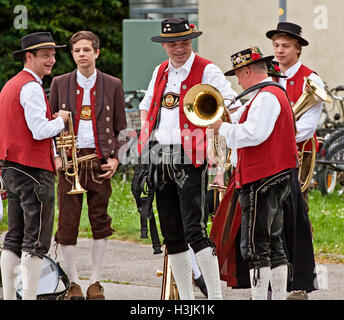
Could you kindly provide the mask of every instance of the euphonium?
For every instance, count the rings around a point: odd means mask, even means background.
[[[227,122],[229,121],[229,113],[224,103],[224,100],[231,100],[223,98],[220,92],[214,87],[208,84],[197,84],[190,89],[186,94],[183,101],[183,107],[185,115],[190,122],[200,127],[206,127],[221,119]],[[227,152],[227,147],[223,137],[215,136],[213,142],[215,155],[218,161],[218,165],[225,171],[229,169],[231,165],[230,160],[230,150]]]
[[[57,149],[60,150],[60,154],[62,159],[62,168],[65,172],[65,175],[73,178],[72,189],[66,194],[78,194],[87,192],[81,185],[79,180],[78,173],[78,163],[76,143],[76,137],[74,134],[74,132],[72,119],[71,112],[68,119],[69,131],[67,134],[63,129],[60,134],[56,139],[57,145]],[[68,161],[67,152],[69,148],[71,151],[72,158],[71,162]],[[72,172],[70,173],[68,170],[71,165]]]
[[[302,94],[292,108],[296,121],[300,119],[303,114],[316,104],[320,102],[331,102],[330,98],[327,94],[325,90],[316,85],[313,81],[306,77],[305,78],[305,88]],[[316,145],[314,137],[310,138],[303,143],[302,150],[299,151],[299,160],[300,164],[298,172],[298,177],[300,184],[302,193],[308,188],[308,187],[312,179],[316,157]],[[310,163],[307,169],[305,165],[304,157],[305,151],[305,146],[309,140],[311,140],[312,146],[312,154]]]

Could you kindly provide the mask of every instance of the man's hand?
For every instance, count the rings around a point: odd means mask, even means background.
[[[101,166],[101,170],[104,171],[105,171],[105,173],[101,175],[99,175],[99,178],[102,178],[109,179],[114,175],[119,164],[119,161],[116,159],[112,158],[108,158],[106,159],[107,163],[102,165]]]
[[[209,126],[208,126],[207,130],[214,130],[214,134],[217,135],[218,133],[218,131],[223,122],[222,120],[219,120],[213,124]]]
[[[55,157],[55,165],[56,169],[58,172],[62,170],[62,158],[60,156],[56,156],[58,157]]]
[[[224,186],[224,174],[220,171],[218,171],[212,182],[212,184],[220,186]]]
[[[61,110],[59,110],[57,114],[56,112],[53,116],[53,119],[57,119],[55,118],[60,117],[63,119],[63,120],[65,124],[68,119],[70,114],[70,112],[69,111]]]

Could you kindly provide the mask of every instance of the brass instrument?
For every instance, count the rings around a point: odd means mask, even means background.
[[[331,100],[324,89],[321,88],[317,85],[311,80],[305,76],[305,88],[302,94],[292,108],[296,121],[299,120],[302,115],[316,104],[320,102],[331,102]],[[316,146],[314,137],[310,138],[303,143],[302,149],[299,153],[299,161],[300,163],[298,173],[298,177],[300,184],[302,193],[308,188],[308,187],[312,179],[315,164],[316,156]],[[305,147],[309,140],[311,140],[312,144],[311,159],[307,169],[305,162]]]
[[[166,247],[165,245],[164,252],[164,259],[163,272],[159,271],[156,273],[158,277],[162,276],[162,283],[161,296],[160,300],[180,300],[179,295],[176,283],[174,279],[171,267],[169,261]]]
[[[62,169],[65,173],[65,175],[73,178],[72,189],[66,194],[78,194],[87,192],[81,185],[79,180],[78,173],[78,165],[81,161],[77,157],[76,137],[74,134],[72,116],[71,112],[68,119],[69,132],[62,130],[60,134],[56,139],[57,145],[57,149],[60,150],[60,154],[62,159]],[[95,155],[87,155],[82,161],[94,159],[98,155],[94,154]],[[72,159],[68,162],[67,151],[69,148],[71,151]],[[67,170],[71,167],[72,171],[71,173]]]
[[[208,84],[197,84],[190,89],[186,94],[183,101],[183,107],[185,115],[190,122],[200,127],[206,127],[221,119],[227,123],[229,120],[229,113],[224,103],[224,100],[231,100],[222,97],[221,93],[214,87]],[[219,167],[224,171],[228,170],[231,166],[230,159],[230,150],[228,151],[224,137],[216,136],[212,138],[213,142],[208,145],[213,145],[214,149],[214,154],[218,161]]]

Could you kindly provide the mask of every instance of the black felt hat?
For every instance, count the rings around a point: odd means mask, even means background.
[[[254,63],[271,61],[274,57],[273,55],[264,57],[262,53],[259,48],[256,46],[238,52],[232,55],[231,56],[231,60],[233,68],[233,69],[226,72],[224,76],[231,76],[235,75],[235,70],[239,69],[246,66],[250,65]]]
[[[162,20],[161,25],[161,34],[150,39],[154,42],[162,43],[179,41],[196,38],[202,34],[202,32],[198,31],[194,25],[189,23],[188,19],[184,18],[170,18]]]
[[[267,68],[267,72],[269,76],[274,77],[283,78],[287,78],[287,76],[286,76],[281,73],[281,68],[280,70],[279,63],[276,61],[273,60],[266,63]]]
[[[306,46],[309,44],[308,41],[303,38],[302,37],[302,30],[301,26],[298,25],[293,23],[287,22],[281,22],[279,23],[278,24],[277,29],[271,30],[266,33],[266,35],[270,40],[276,34],[284,33],[289,36],[298,40],[299,44],[302,46]]]
[[[22,49],[17,51],[13,52],[13,55],[16,60],[20,60],[22,59],[25,52],[33,50],[42,49],[59,48],[66,47],[66,45],[56,45],[50,33],[51,32],[35,32],[37,33],[32,33],[25,36],[21,39],[21,45]]]

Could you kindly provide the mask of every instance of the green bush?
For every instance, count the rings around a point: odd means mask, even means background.
[[[95,33],[99,37],[101,54],[97,62],[97,67],[103,71],[119,78],[122,78],[122,20],[128,17],[129,8],[128,0],[98,0],[94,1],[78,0],[71,0],[67,1],[57,0],[46,1],[42,0],[0,0],[0,44],[0,90],[8,79],[9,79],[22,69],[22,62],[14,60],[12,56],[13,52],[21,48],[20,39],[26,34],[39,31],[50,31],[56,44],[68,44],[71,36],[76,32],[82,30],[89,30]],[[56,57],[57,62],[54,67],[52,75],[44,78],[44,87],[48,88],[51,82],[52,76],[62,74],[71,71],[76,67],[70,53],[70,47],[57,50]],[[28,29],[16,29],[13,24],[14,20],[19,14],[12,13],[17,5],[21,5],[27,7],[28,17]]]

